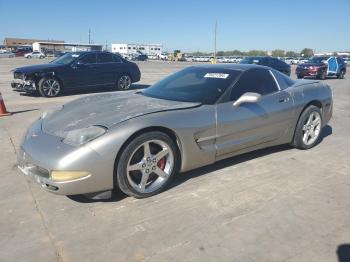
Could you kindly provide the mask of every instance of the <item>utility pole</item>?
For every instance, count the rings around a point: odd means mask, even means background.
[[[89,32],[88,36],[89,40],[88,40],[90,45],[91,41],[91,30],[89,28]]]
[[[214,45],[214,60],[216,61],[217,46],[217,19],[215,22],[215,30]]]

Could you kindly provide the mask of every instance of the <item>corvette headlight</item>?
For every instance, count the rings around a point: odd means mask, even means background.
[[[63,140],[63,142],[70,145],[77,146],[82,145],[106,133],[107,129],[101,126],[90,126],[90,127],[69,131],[66,136]]]

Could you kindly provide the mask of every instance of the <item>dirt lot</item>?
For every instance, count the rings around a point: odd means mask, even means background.
[[[86,91],[50,99],[23,95],[12,91],[10,87],[11,69],[24,65],[45,62],[41,60],[11,59],[0,59],[0,89],[9,111],[14,112],[12,116],[0,118],[0,209],[0,261],[294,261],[338,261],[337,250],[341,245],[350,243],[350,72],[345,80],[331,79],[324,81],[332,86],[334,94],[334,115],[328,127],[323,130],[323,142],[311,150],[303,151],[284,146],[267,149],[222,161],[216,164],[177,176],[172,188],[161,194],[147,199],[139,200],[115,193],[110,201],[90,201],[80,197],[57,196],[44,191],[37,185],[26,179],[16,168],[16,152],[26,128],[46,110],[81,96],[88,95]],[[188,63],[142,62],[140,66],[142,78],[139,84],[150,84],[168,74],[189,65]]]

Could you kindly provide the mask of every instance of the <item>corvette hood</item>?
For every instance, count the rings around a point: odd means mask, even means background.
[[[119,123],[127,120],[133,118],[152,113],[163,111],[189,108],[198,106],[201,103],[193,103],[173,101],[153,98],[144,96],[138,92],[132,91],[116,92],[89,96],[81,98],[65,104],[61,110],[52,113],[43,118],[42,123],[42,127],[44,131],[50,134],[62,137],[65,137],[67,132],[71,130],[87,127],[94,125],[100,125],[108,128]]]

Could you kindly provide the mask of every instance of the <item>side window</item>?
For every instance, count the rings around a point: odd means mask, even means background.
[[[113,55],[113,58],[114,62],[121,63],[122,63],[122,59],[117,55]]]
[[[89,64],[96,63],[96,54],[94,53],[89,53],[91,54],[87,54],[82,57],[79,59],[79,63],[84,64]]]
[[[294,81],[284,74],[279,72],[280,71],[275,70],[271,70],[273,73],[281,89],[285,89],[294,84]]]
[[[114,62],[114,61],[111,54],[105,53],[98,53],[97,56],[97,63],[107,63]]]
[[[254,92],[259,94],[264,95],[274,92],[278,90],[278,88],[273,78],[268,70],[264,69],[251,69],[243,73],[243,74],[235,85],[232,89],[231,94],[231,100],[234,101],[247,92]]]

